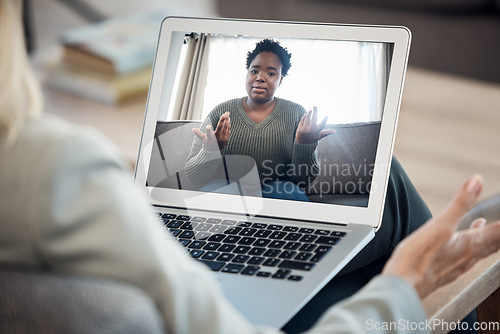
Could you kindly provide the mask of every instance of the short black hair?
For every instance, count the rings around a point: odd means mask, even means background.
[[[291,60],[291,55],[286,48],[282,47],[279,42],[271,39],[265,39],[255,44],[257,45],[254,50],[247,53],[246,66],[247,70],[248,70],[252,62],[259,53],[264,52],[271,52],[277,55],[281,62],[282,66],[282,75],[284,78],[287,74],[291,66],[290,58]]]

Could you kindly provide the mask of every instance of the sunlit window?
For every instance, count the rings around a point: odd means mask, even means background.
[[[308,110],[317,105],[321,116],[328,116],[328,123],[345,123],[375,121],[381,119],[385,97],[388,73],[392,51],[392,45],[380,43],[290,39],[277,39],[292,55],[291,61],[292,66],[287,76],[276,93],[277,97],[291,100],[302,105]],[[229,99],[246,96],[245,85],[247,52],[252,50],[261,39],[229,36],[212,36],[209,49],[209,67],[204,97],[202,119],[218,104]]]

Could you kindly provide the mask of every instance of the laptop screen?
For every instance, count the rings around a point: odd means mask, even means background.
[[[206,33],[201,31],[177,31],[172,34],[149,167],[145,184],[150,187],[251,196],[282,200],[301,201],[364,207],[368,206],[374,171],[376,153],[394,47],[394,43],[384,42],[314,39]]]

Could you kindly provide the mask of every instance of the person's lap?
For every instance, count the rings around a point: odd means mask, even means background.
[[[282,328],[286,333],[298,333],[309,329],[330,306],[354,294],[360,289],[372,278],[381,272],[386,262],[399,242],[431,218],[431,214],[427,206],[415,188],[399,162],[393,157],[389,180],[381,228],[377,232],[373,240],[334,278]],[[474,311],[464,320],[471,323],[476,320]]]

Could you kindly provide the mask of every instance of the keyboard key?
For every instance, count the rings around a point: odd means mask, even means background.
[[[259,256],[263,254],[266,250],[265,248],[259,247],[253,247],[249,252],[248,254],[250,255]]]
[[[245,266],[244,265],[236,264],[231,264],[233,263],[226,265],[222,270],[222,272],[229,273],[235,273],[235,274],[240,272]]]
[[[210,252],[206,252],[202,257],[202,259],[211,260],[213,260],[217,258],[220,254],[219,252],[209,251]]]
[[[288,242],[284,247],[285,250],[296,250],[303,244],[296,242]]]
[[[276,266],[280,263],[281,260],[275,259],[267,259],[263,264],[263,266],[275,267]]]
[[[255,238],[249,237],[244,237],[238,241],[238,244],[242,245],[246,245],[248,246],[253,244],[256,240]]]
[[[317,246],[318,245],[310,244],[304,244],[298,249],[301,251],[308,252],[312,252]]]
[[[283,251],[279,256],[279,258],[284,259],[290,259],[297,255],[297,252],[293,251]]]
[[[308,234],[304,235],[300,240],[301,242],[308,243],[314,242],[314,241],[319,237],[314,235]]]
[[[340,240],[340,238],[334,237],[320,236],[316,241],[316,243],[323,244],[332,245],[336,245]]]
[[[220,234],[215,234],[208,238],[209,241],[217,242],[220,242],[226,238],[226,235]]]
[[[219,261],[229,262],[230,261],[234,258],[235,255],[227,253],[224,253],[220,255],[217,259]]]
[[[305,262],[301,262],[288,260],[284,260],[277,266],[280,268],[292,269],[308,271],[312,269],[315,265],[310,263]]]
[[[253,225],[251,224],[253,223],[246,221],[241,221],[237,223],[237,226],[245,228],[247,228]]]
[[[268,249],[263,255],[263,256],[268,257],[274,257],[278,256],[281,252],[280,250],[276,249]]]
[[[201,249],[206,243],[207,242],[196,240],[194,241],[193,241],[189,244],[189,248],[194,249]]]
[[[233,251],[233,253],[238,254],[246,254],[251,248],[248,246],[237,246]]]
[[[269,237],[269,238],[274,239],[282,239],[286,236],[286,232],[281,232],[281,231],[279,232],[273,232]]]
[[[346,236],[347,233],[345,232],[333,231],[331,234],[331,236],[339,237],[343,237]]]
[[[172,228],[178,228],[183,224],[185,223],[183,221],[175,220],[170,220],[170,221],[167,225],[167,227]]]
[[[310,259],[313,255],[312,253],[300,253],[293,259],[295,260],[302,261],[306,261]]]
[[[275,240],[273,241],[269,244],[270,249],[271,248],[280,248],[284,247],[286,243],[285,241]]]
[[[204,222],[208,219],[204,217],[192,217],[191,220],[193,222]]]
[[[195,234],[195,239],[200,240],[205,240],[209,239],[212,235],[212,233],[206,232],[198,232],[196,233]]]
[[[273,231],[267,230],[260,230],[255,233],[254,237],[261,238],[267,238],[272,232]]]
[[[319,235],[330,235],[330,231],[321,229],[319,229],[315,231],[314,234]]]
[[[243,236],[247,236],[249,237],[254,235],[252,234],[255,234],[258,230],[254,228],[244,228],[239,234],[239,235]]]
[[[188,221],[190,220],[190,216],[186,215],[178,215],[176,219],[179,220],[184,221]]]
[[[259,271],[261,272],[258,272],[256,276],[260,277],[264,277],[266,278],[271,276],[271,272]]]
[[[211,270],[216,271],[218,271],[222,269],[223,266],[224,268],[225,263],[223,262],[215,261],[211,261],[200,259],[197,260],[208,266]]]
[[[233,245],[227,244],[223,244],[218,250],[221,252],[230,252],[237,246]]]
[[[237,224],[238,223],[234,220],[223,220],[222,223],[224,225],[228,225],[232,226]]]
[[[267,229],[274,230],[282,230],[283,228],[283,226],[279,225],[272,224],[268,226]]]
[[[232,262],[235,263],[243,263],[247,262],[250,258],[250,256],[244,255],[237,255],[237,256],[233,258]]]
[[[291,270],[283,270],[279,269],[272,277],[272,278],[279,279],[285,279],[291,272]]]
[[[298,227],[290,226],[285,226],[283,229],[283,231],[288,232],[296,232],[300,229]]]
[[[302,276],[296,275],[290,275],[288,278],[288,280],[295,281],[300,281],[304,278]]]
[[[321,245],[314,251],[317,252],[325,253],[331,250],[332,248],[331,246]]]
[[[194,228],[197,232],[198,231],[206,232],[210,230],[214,225],[205,223],[200,223]]]
[[[210,230],[210,232],[220,234],[224,232],[227,228],[227,226],[219,225],[214,225]]]
[[[179,238],[184,239],[190,239],[194,237],[194,232],[190,230],[184,230],[180,235],[179,233]]]
[[[259,239],[255,241],[254,246],[263,247],[265,247],[272,241],[268,239]]]
[[[241,237],[233,235],[229,235],[224,239],[224,243],[228,243],[233,244],[237,243],[241,238]]]
[[[206,223],[215,224],[219,224],[221,221],[221,219],[214,218],[210,218],[206,220]]]
[[[267,228],[267,224],[259,223],[253,223],[252,227],[260,229],[264,229]]]
[[[178,216],[177,215],[169,213],[165,213],[161,215],[161,218],[166,219],[174,219]]]
[[[193,258],[197,258],[201,257],[204,253],[204,251],[199,249],[193,249],[190,253],[190,254]]]
[[[308,228],[300,228],[299,230],[299,234],[300,233],[312,234],[314,231],[314,229]]]
[[[249,265],[259,265],[263,263],[266,259],[263,257],[252,257],[248,262]]]
[[[203,248],[206,250],[213,251],[217,250],[220,246],[222,244],[214,242],[210,242]]]
[[[257,273],[259,271],[260,267],[258,266],[248,266],[240,273],[243,275],[253,275]]]
[[[177,229],[169,229],[169,230],[173,235],[177,237],[182,231],[183,230]]]
[[[284,240],[291,241],[296,241],[300,239],[303,235],[304,234],[298,233],[289,233],[285,238]]]
[[[238,234],[242,229],[243,228],[237,227],[231,227],[227,229],[224,232],[225,234],[234,235]]]
[[[197,224],[198,223],[184,222],[186,223],[182,224],[180,228],[182,229],[189,230],[193,230],[194,228]]]

